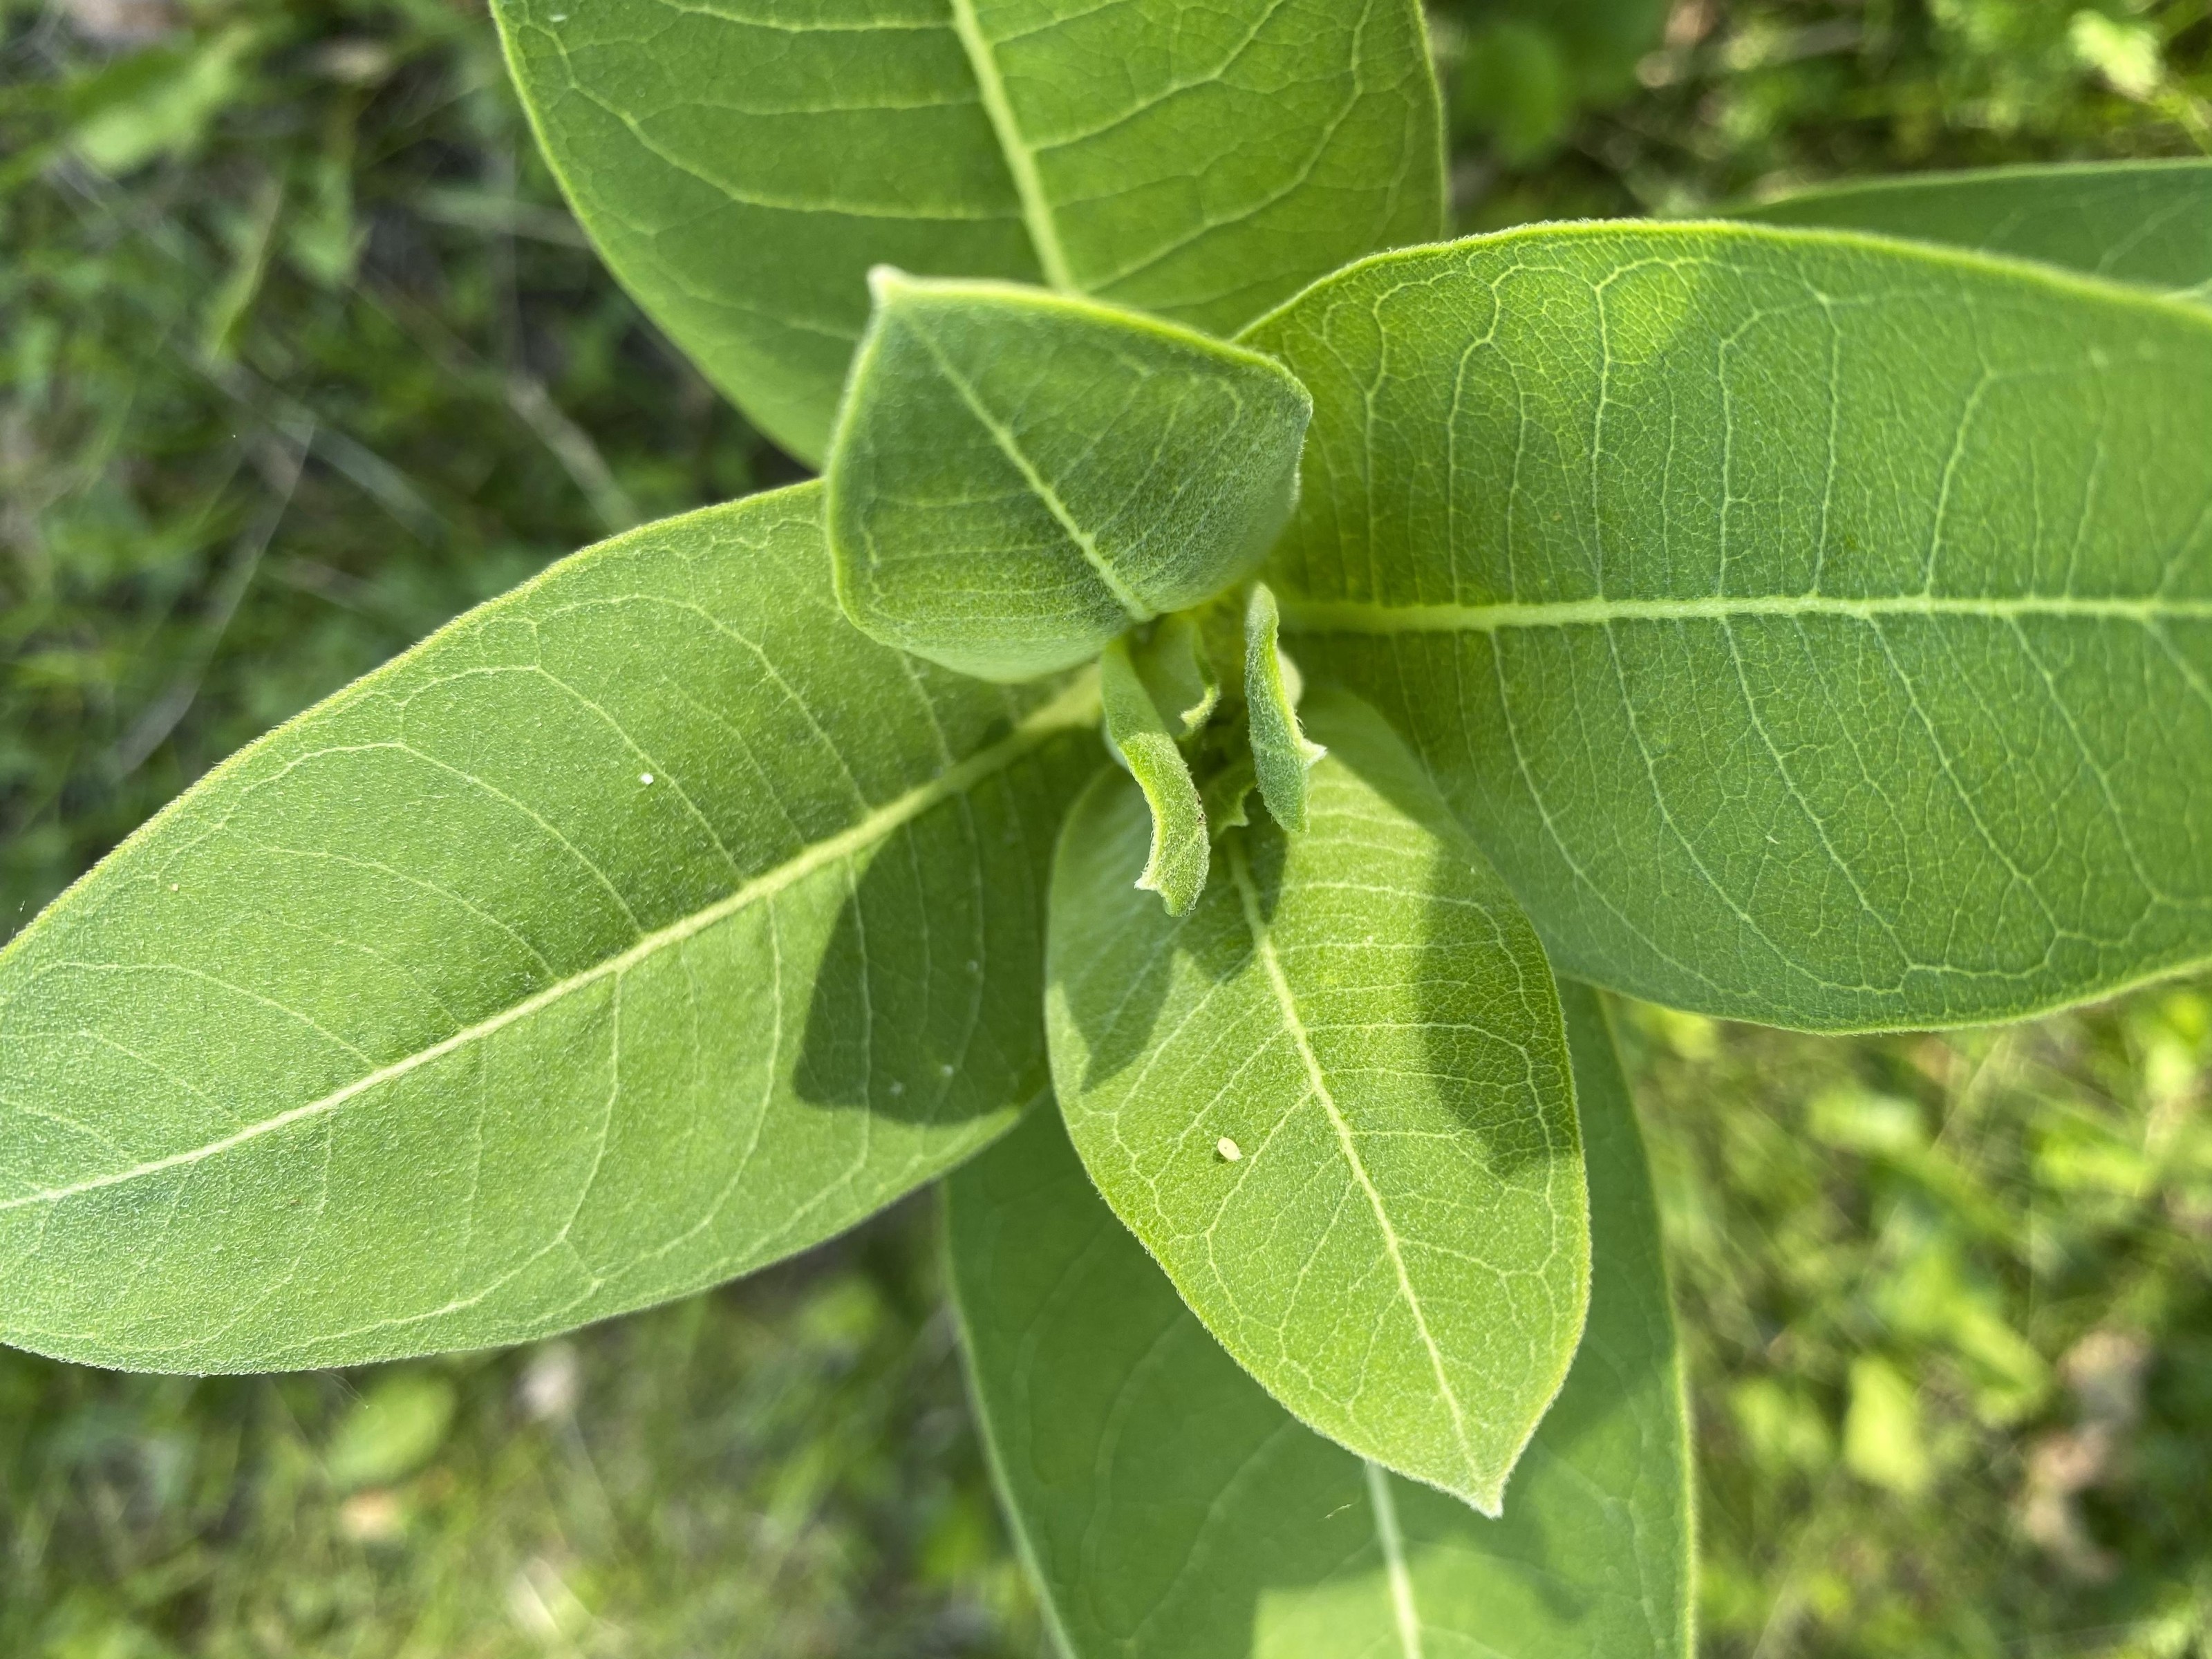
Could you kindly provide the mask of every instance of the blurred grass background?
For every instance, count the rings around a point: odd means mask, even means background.
[[[795,477],[644,323],[591,258],[534,155],[475,0],[0,0],[0,937],[228,750],[544,563],[615,528]],[[1728,1655],[2212,1655],[2212,995],[2185,985],[2005,1031],[1828,1042],[1633,1008],[1625,1023],[1662,1184],[1702,1435],[1706,1650]],[[990,1504],[936,1287],[926,1201],[758,1279],[531,1350],[273,1380],[125,1378],[0,1352],[0,1656],[40,1659],[1036,1655],[1040,1632]],[[1454,202],[1462,225],[1700,206],[1838,174],[2010,161],[2195,153],[2212,146],[2212,0],[1450,0],[1434,21],[1454,116]]]

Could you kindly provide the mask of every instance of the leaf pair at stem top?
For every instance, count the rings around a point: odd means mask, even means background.
[[[1212,842],[1205,794],[1214,795],[1215,830],[1243,821],[1242,792],[1255,786],[1279,823],[1304,828],[1306,770],[1322,752],[1300,732],[1272,592],[1255,584],[1224,652],[1220,599],[1250,574],[1291,514],[1312,400],[1294,376],[1261,355],[1150,318],[1010,284],[917,280],[880,266],[870,275],[875,311],[856,356],[828,456],[825,514],[837,594],[854,624],[880,641],[982,678],[1021,681],[1098,659],[1108,742],[1151,804],[1154,832],[1139,885],[1159,893],[1172,915],[1188,911],[1206,884]],[[1223,655],[1242,672],[1230,684],[1231,730],[1207,732],[1223,693]],[[1203,791],[1184,750],[1202,743]]]
[[[1312,713],[1329,747],[1305,737],[1273,592],[1250,575],[1291,510],[1311,400],[1294,376],[1254,352],[1092,303],[1004,285],[915,281],[878,271],[875,302],[830,447],[823,510],[839,599],[856,625],[880,641],[983,678],[1021,679],[1096,657],[1107,743],[1137,787],[1105,774],[1073,801],[1059,837],[1048,905],[1045,1011],[1055,1097],[1091,1177],[1221,1344],[1297,1417],[1344,1446],[1497,1514],[1506,1480],[1577,1350],[1589,1292],[1588,1219],[1581,1147],[1558,998],[1534,932],[1394,733],[1354,698],[1323,696]],[[1273,823],[1249,821],[1255,791]]]

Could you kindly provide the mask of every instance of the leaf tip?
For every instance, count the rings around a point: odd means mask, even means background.
[[[1503,1519],[1506,1491],[1513,1465],[1509,1463],[1503,1470],[1482,1468],[1470,1457],[1455,1476],[1435,1470],[1409,1468],[1398,1462],[1375,1457],[1371,1452],[1362,1451],[1376,1469],[1432,1488],[1463,1503],[1490,1521]]]
[[[1202,895],[1206,883],[1206,872],[1200,868],[1194,874],[1170,862],[1166,868],[1160,867],[1164,861],[1156,860],[1140,874],[1134,884],[1139,890],[1158,893],[1169,916],[1179,918],[1188,915]]]
[[[913,286],[914,279],[902,269],[886,263],[879,263],[870,267],[866,274],[866,282],[872,301],[879,307],[897,292]]]

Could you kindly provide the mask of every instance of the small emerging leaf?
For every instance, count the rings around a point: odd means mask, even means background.
[[[1650,1174],[1602,1006],[1585,986],[1560,985],[1588,1159],[1593,1279],[1588,1326],[1566,1382],[1516,1470],[1502,1519],[1486,1520],[1445,1493],[1387,1474],[1293,1421],[1215,1342],[1098,1196],[1053,1115],[1040,1112],[950,1178],[945,1194],[948,1273],[982,1433],[995,1480],[1071,1659],[1689,1659],[1693,1578],[1689,1431]]]
[[[1194,736],[1212,715],[1220,698],[1221,683],[1206,647],[1203,627],[1194,615],[1179,612],[1161,620],[1150,640],[1133,654],[1138,669],[1153,700],[1180,739]]]
[[[1200,792],[1211,838],[1218,842],[1228,830],[1249,824],[1249,800],[1257,786],[1255,770],[1249,751],[1233,756],[1202,785]]]
[[[1143,802],[1109,772],[1078,800],[1055,856],[1048,938],[1048,1027],[1055,1088],[1073,1140],[1098,1188],[1224,1346],[1300,1419],[1342,1444],[1496,1514],[1508,1474],[1563,1378],[1581,1334],[1588,1286],[1588,1222],[1581,1147],[1558,996],[1534,931],[1379,716],[1342,696],[1313,697],[1308,708],[1334,750],[1313,772],[1310,829],[1296,836],[1264,823],[1224,838],[1222,872],[1187,918],[1168,918],[1128,888],[1125,872],[1147,832]],[[1232,1163],[1216,1152],[1225,1135],[1243,1154]]]
[[[1160,894],[1170,915],[1183,915],[1196,902],[1206,883],[1211,849],[1203,806],[1186,762],[1133,664],[1127,641],[1117,639],[1108,647],[1100,660],[1100,689],[1109,741],[1140,788],[1151,816],[1149,853],[1135,887]]]
[[[1206,600],[1249,572],[1288,514],[1310,401],[1295,379],[1261,356],[1138,314],[1000,283],[920,282],[880,268],[872,277],[878,306],[857,358],[831,446],[827,473],[829,529],[839,597],[852,621],[874,638],[965,672],[1002,681],[1029,678],[1085,662],[1127,628]]]
[[[1251,750],[1259,790],[1273,817],[1287,830],[1302,831],[1307,827],[1308,773],[1327,750],[1306,738],[1298,722],[1295,672],[1279,648],[1279,614],[1275,597],[1265,583],[1255,583],[1249,600],[1246,621],[1245,691]]]

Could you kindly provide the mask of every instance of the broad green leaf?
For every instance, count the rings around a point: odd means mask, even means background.
[[[2212,305],[2212,160],[2021,167],[1907,176],[1813,190],[1737,210],[1736,216],[1771,224],[1857,230],[1942,243],[2043,261]]]
[[[1046,1084],[1039,1017],[1043,864],[1060,803],[1096,765],[1096,691],[1083,683],[1014,692],[948,675],[869,642],[842,623],[830,592],[815,485],[665,521],[576,555],[241,752],[153,821],[0,952],[0,1340],[83,1362],[191,1371],[325,1365],[522,1340],[690,1291],[788,1254],[848,1225],[994,1139]]]
[[[1127,886],[1148,830],[1138,793],[1111,776],[1080,799],[1063,830],[1052,880],[1046,1008],[1054,1085],[1073,1141],[1100,1189],[1224,1347],[1297,1417],[1345,1445],[1495,1513],[1511,1467],[1562,1381],[1583,1327],[1588,1289],[1586,1192],[1565,1038],[1548,966],[1526,921],[1380,719],[1350,699],[1316,697],[1308,708],[1333,752],[1311,774],[1309,829],[1293,836],[1269,821],[1224,837],[1206,894],[1187,919],[1174,921]]]
[[[1279,641],[1279,614],[1276,599],[1265,583],[1255,583],[1248,601],[1244,690],[1256,785],[1273,817],[1285,830],[1303,832],[1307,823],[1308,774],[1326,750],[1305,738],[1297,718],[1296,688],[1287,675]]]
[[[1017,1538],[1070,1659],[1689,1659],[1693,1579],[1690,1456],[1683,1391],[1650,1181],[1627,1094],[1597,1000],[1584,987],[1561,984],[1588,1161],[1593,1278],[1588,1327],[1566,1382],[1514,1473],[1501,1520],[1487,1520],[1447,1495],[1385,1474],[1297,1423],[1224,1352],[1097,1195],[1051,1114],[1036,1113],[945,1185],[949,1272],[985,1444]]]
[[[764,430],[802,459],[818,462],[867,306],[863,274],[878,262],[939,275],[1039,281],[1225,334],[1344,262],[1382,247],[1434,239],[1443,224],[1440,125],[1422,15],[1412,0],[1148,0],[1072,9],[1038,0],[757,0],[709,9],[665,0],[496,0],[509,63],[546,153],[586,228],[617,274],[672,337]]]
[[[1237,580],[1262,556],[1290,510],[1310,400],[1295,380],[1266,357],[1149,318],[1005,283],[916,281],[881,269],[871,276],[878,305],[842,408],[827,468],[827,518],[839,597],[852,621],[872,637],[972,675],[1011,681],[1087,661],[1130,625],[1200,603]]]
[[[1318,286],[1254,331],[1315,392],[1302,501],[1269,571],[1300,664],[1366,694],[1405,732],[1567,972],[1656,1000],[1749,1019],[1834,1030],[2002,1019],[2104,993],[2212,957],[2212,329],[2197,308],[2048,270],[1861,237],[1732,226],[1586,225],[1537,228],[1373,260]]]
[[[1207,878],[1210,843],[1203,806],[1189,769],[1133,664],[1126,641],[1115,640],[1100,659],[1099,681],[1108,741],[1141,791],[1150,823],[1149,843],[1135,888],[1159,894],[1170,915],[1188,914],[1203,890]]]

